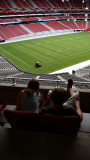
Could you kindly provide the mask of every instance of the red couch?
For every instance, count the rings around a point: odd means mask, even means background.
[[[56,133],[62,133],[71,135],[76,136],[80,127],[80,118],[75,116],[58,116],[50,114],[46,114],[46,113],[42,115],[38,114],[39,113],[29,112],[16,111],[8,110],[4,110],[4,115],[7,120],[10,124],[12,128],[26,129],[30,130],[39,131],[49,132]]]

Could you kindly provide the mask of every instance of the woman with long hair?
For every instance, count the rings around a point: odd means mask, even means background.
[[[39,107],[42,105],[43,101],[43,97],[40,91],[39,90],[39,81],[36,79],[34,78],[30,80],[28,84],[26,89],[20,91],[19,95],[18,96],[17,101],[16,110],[21,111],[28,111],[37,112],[38,114],[39,110]]]

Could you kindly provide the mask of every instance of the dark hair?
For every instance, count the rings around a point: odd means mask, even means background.
[[[59,106],[63,104],[65,100],[66,96],[66,92],[64,88],[55,88],[52,92],[51,94],[51,98],[54,104]]]
[[[27,89],[27,94],[29,95],[35,93],[33,92],[38,92],[39,88],[39,81],[36,79],[34,78],[29,81],[26,91]]]

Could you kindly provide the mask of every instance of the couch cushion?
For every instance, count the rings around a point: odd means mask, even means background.
[[[42,117],[42,125],[44,130],[46,131],[58,133],[64,133],[73,135],[77,135],[78,131],[80,127],[80,118],[77,116],[57,116],[50,114],[46,113],[48,114],[43,114]]]
[[[23,129],[36,130],[40,130],[41,128],[41,119],[39,114],[34,112],[28,112],[16,111],[8,110],[4,110],[4,113],[5,117],[10,124],[12,126],[10,127]]]

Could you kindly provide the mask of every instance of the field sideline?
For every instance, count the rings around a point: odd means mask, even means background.
[[[47,37],[35,39],[33,39],[22,41],[4,44],[0,44],[0,54],[4,56],[6,58],[16,66],[20,69],[26,71],[34,73],[41,73],[45,74],[49,73],[68,67],[85,61],[90,60],[90,33],[88,32],[82,32],[78,33],[75,33],[62,35]],[[35,62],[38,61],[39,61],[42,66],[43,67],[37,68],[35,68]]]

